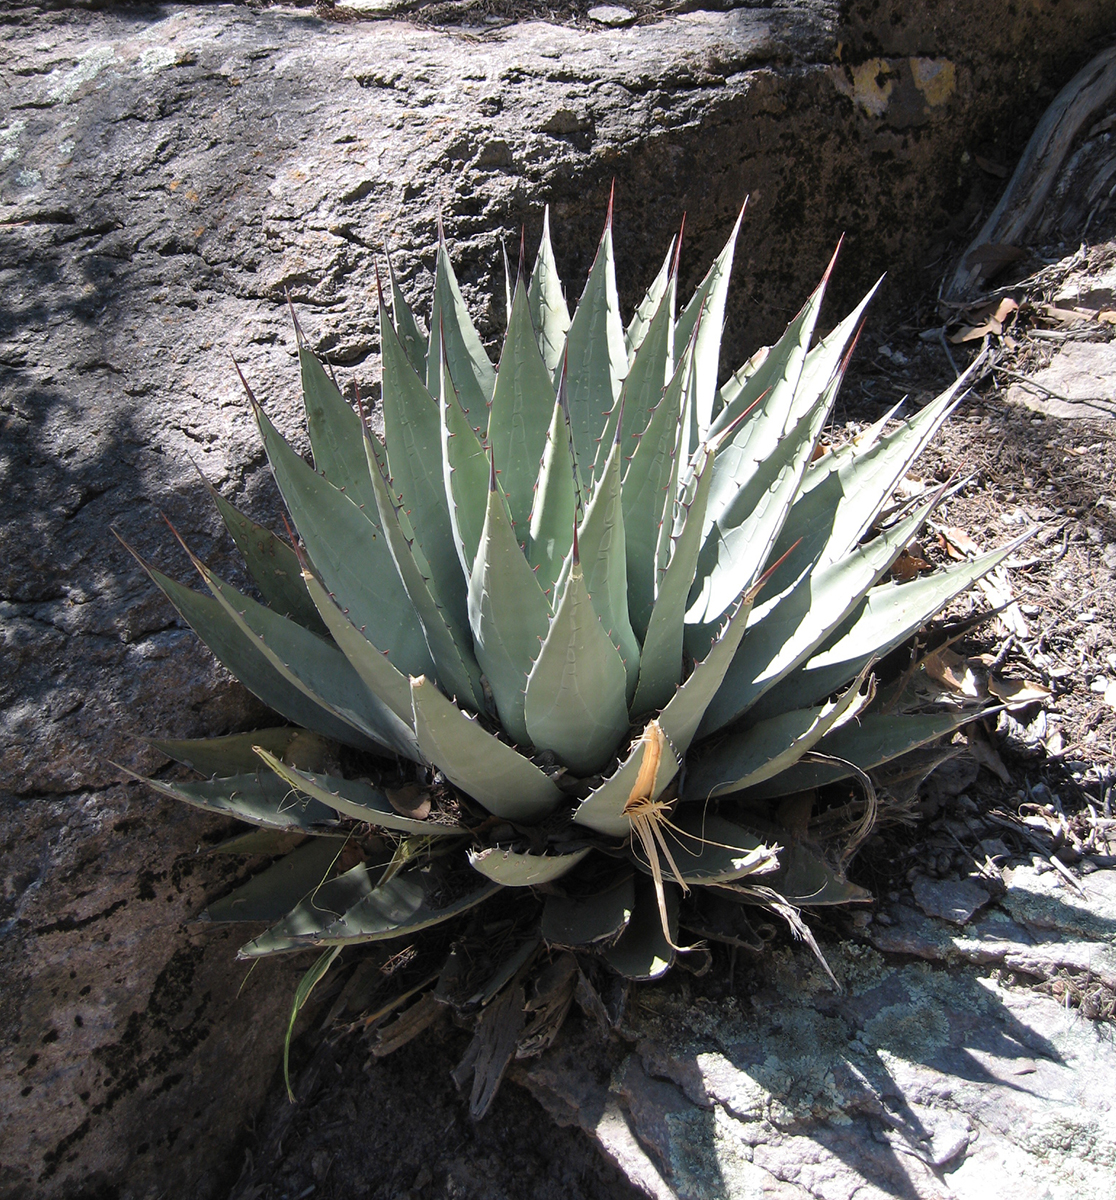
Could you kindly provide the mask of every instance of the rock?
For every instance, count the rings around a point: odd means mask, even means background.
[[[935,813],[948,801],[962,793],[977,780],[979,772],[979,765],[970,753],[963,753],[944,762],[931,773],[920,788],[921,803],[928,815]]]
[[[919,875],[912,883],[912,889],[916,903],[926,915],[941,918],[957,925],[966,925],[977,910],[987,904],[990,898],[988,892],[970,880],[937,880]]]
[[[1116,1139],[1113,1107],[1116,1049],[1101,1027],[1064,1010],[1054,999],[977,980],[972,974],[922,964],[894,966],[872,950],[846,943],[823,948],[845,991],[834,995],[806,953],[782,955],[776,984],[750,1003],[694,1001],[680,982],[642,989],[623,1033],[635,1045],[612,1067],[597,1043],[569,1024],[555,1053],[516,1075],[545,1103],[574,1095],[589,1117],[611,1105],[610,1137],[620,1120],[654,1157],[662,1179],[679,1200],[736,1200],[760,1195],[799,1200],[850,1196],[972,1200],[1008,1194],[1029,1200],[1050,1196],[1098,1200],[1109,1195]]]
[[[1038,871],[1034,866],[1021,866],[1002,872],[1007,889],[1000,903],[962,931],[951,930],[901,904],[890,907],[891,925],[872,923],[867,936],[877,950],[949,963],[964,962],[996,966],[1043,980],[1051,980],[1061,971],[1089,975],[1108,989],[1116,988],[1116,870],[1094,870],[1082,883],[1083,895],[1071,890],[1057,870]]]
[[[145,1200],[180,1178],[190,1200],[226,1195],[242,1141],[275,1069],[300,959],[258,967],[238,1000],[237,934],[188,923],[251,865],[204,854],[226,826],[121,783],[111,760],[148,773],[168,766],[139,735],[216,735],[265,721],[262,706],[216,667],[109,532],[116,529],[142,556],[184,578],[189,569],[157,518],[164,510],[204,559],[235,583],[244,579],[191,463],[254,517],[276,524],[279,502],[228,358],[234,351],[282,431],[304,446],[285,293],[289,289],[316,348],[368,396],[377,388],[374,258],[388,237],[404,291],[425,306],[436,218],[442,212],[468,300],[503,294],[499,239],[538,234],[542,202],[550,201],[560,269],[574,292],[587,273],[614,177],[622,304],[630,311],[687,210],[684,294],[720,248],[745,194],[751,195],[725,341],[732,367],[775,334],[816,281],[842,230],[850,250],[834,282],[834,300],[848,305],[887,267],[891,287],[916,287],[934,253],[932,230],[972,220],[963,198],[975,177],[945,171],[979,129],[1024,128],[1082,50],[1116,31],[1108,0],[1075,0],[1073,22],[1032,7],[1008,21],[1006,0],[956,9],[942,26],[896,2],[840,16],[826,0],[691,14],[619,31],[521,23],[486,38],[382,20],[323,22],[308,9],[199,5],[6,4],[1,12],[6,86],[0,90],[0,414],[5,475],[0,530],[0,688],[0,843],[3,866],[0,1020],[1,1191],[14,1197],[109,1194]],[[481,331],[492,346],[504,320],[502,301],[481,312]]]
[[[1008,390],[1005,398],[1009,401],[1048,415],[1065,418],[1111,419],[1116,416],[1116,343],[1068,341],[1059,347],[1049,365],[1036,372],[1029,380],[1016,382]]]
[[[587,15],[590,20],[599,24],[612,27],[622,27],[634,23],[637,15],[631,10],[620,6],[610,5],[602,5],[589,8]]]
[[[386,13],[400,6],[400,0],[339,0],[334,7],[343,12],[347,11],[362,15],[373,14],[378,15]]]

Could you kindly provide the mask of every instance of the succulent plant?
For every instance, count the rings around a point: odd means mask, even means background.
[[[344,946],[411,936],[502,895],[501,936],[443,968],[432,995],[479,1015],[478,1038],[510,1027],[496,1066],[475,1070],[473,1108],[482,1112],[510,1055],[542,1049],[561,1022],[589,952],[624,980],[656,979],[699,938],[755,946],[754,905],[782,914],[803,932],[797,909],[869,898],[842,870],[875,816],[874,770],[948,734],[972,714],[904,710],[902,691],[876,692],[872,667],[1010,551],[1011,546],[907,582],[882,582],[941,496],[897,504],[896,486],[958,401],[964,379],[902,423],[880,422],[849,444],[829,449],[821,439],[872,291],[826,338],[814,335],[832,264],[785,334],[717,386],[727,289],[740,222],[691,299],[678,311],[678,238],[625,329],[617,300],[610,207],[603,235],[572,319],[557,274],[546,216],[534,271],[508,282],[507,336],[494,369],[465,305],[441,235],[427,336],[392,275],[380,302],[383,440],[346,400],[295,324],[313,467],[288,444],[244,385],[297,538],[292,546],[213,495],[262,598],[250,599],[194,558],[209,595],[185,587],[148,565],[149,575],[225,666],[289,724],[225,738],[153,744],[205,777],[199,782],[148,780],[158,791],[259,827],[227,848],[284,856],[207,910],[210,919],[272,922],[239,951],[245,959],[317,946],[322,954],[303,982],[295,1010]],[[808,823],[814,789],[843,781],[848,820],[842,845],[816,845]]]

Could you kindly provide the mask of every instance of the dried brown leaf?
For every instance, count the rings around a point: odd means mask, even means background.
[[[950,557],[960,561],[964,561],[980,554],[981,550],[977,542],[965,531],[957,527],[949,526],[939,526],[938,530],[939,542],[942,548]]]
[[[921,554],[912,554],[909,550],[905,550],[892,565],[891,570],[892,577],[902,582],[906,582],[914,578],[923,571],[931,569],[931,564],[921,557]]]
[[[1011,776],[997,751],[986,738],[977,724],[967,727],[966,738],[970,752],[977,762],[988,769],[1006,784],[1011,782]]]
[[[997,698],[1005,702],[1008,708],[1022,707],[1031,703],[1048,699],[1052,692],[1042,684],[1026,680],[998,678],[992,675],[988,680],[988,691]]]
[[[393,789],[385,789],[385,793],[393,809],[401,815],[418,820],[427,819],[431,810],[431,793],[417,784],[410,784],[401,788]]]
[[[981,339],[989,334],[999,336],[1003,333],[1004,327],[1014,315],[1020,305],[1014,300],[1005,296],[996,303],[989,303],[969,311],[966,315],[970,323],[964,326],[949,338],[951,343],[958,344]]]
[[[973,669],[977,664],[976,660],[968,660],[946,647],[927,656],[923,661],[924,669],[928,675],[948,689],[960,695],[975,699],[982,699],[988,694],[982,671],[979,675]]]

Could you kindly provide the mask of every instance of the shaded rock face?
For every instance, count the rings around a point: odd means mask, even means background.
[[[179,1196],[218,1196],[275,1063],[298,964],[263,964],[237,999],[236,935],[184,925],[245,866],[199,853],[224,827],[120,784],[109,759],[150,771],[165,765],[135,734],[211,735],[259,722],[263,709],[215,666],[111,536],[112,528],[157,564],[185,574],[156,515],[162,508],[219,573],[240,578],[191,463],[252,515],[274,523],[280,509],[228,359],[234,351],[282,430],[299,443],[293,341],[281,301],[289,289],[318,348],[373,396],[377,379],[373,260],[388,237],[404,287],[416,300],[429,290],[436,213],[444,219],[469,300],[502,295],[499,237],[537,236],[542,201],[551,202],[560,271],[578,289],[595,247],[610,182],[615,177],[622,296],[629,310],[687,210],[684,287],[720,247],[744,195],[751,194],[725,348],[737,361],[781,328],[816,280],[841,230],[849,235],[838,297],[847,300],[886,266],[909,285],[936,253],[934,240],[967,223],[981,200],[980,180],[963,150],[993,141],[1009,163],[1048,97],[1116,26],[1108,0],[1036,3],[1009,18],[1009,4],[848,5],[811,2],[691,14],[624,30],[518,25],[488,36],[386,23],[327,24],[303,10],[170,5],[97,11],[10,5],[0,17],[5,50],[0,106],[0,628],[0,853],[3,878],[0,1011],[0,1189],[13,1196],[158,1195],[175,1179]],[[503,304],[481,308],[483,334],[497,337]]]

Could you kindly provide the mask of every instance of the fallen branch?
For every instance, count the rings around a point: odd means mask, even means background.
[[[1079,131],[1093,115],[1116,96],[1116,46],[1099,54],[1063,88],[1047,110],[1027,145],[999,203],[963,256],[946,291],[946,299],[955,301],[972,295],[993,258],[1002,263],[1002,256],[994,252],[1000,248],[1020,245],[1038,218],[1064,161]]]

